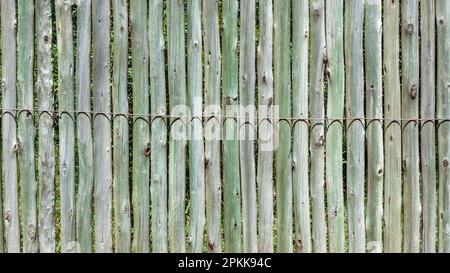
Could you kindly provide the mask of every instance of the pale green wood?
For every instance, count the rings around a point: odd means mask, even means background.
[[[278,121],[277,133],[279,134],[279,138],[280,144],[276,152],[275,160],[276,164],[276,185],[277,239],[276,243],[278,252],[292,252],[293,248],[292,244],[293,236],[292,220],[293,216],[292,207],[292,191],[291,146],[291,127],[289,123],[285,121]],[[280,119],[291,117],[291,83],[290,79],[291,75],[290,62],[290,1],[286,0],[278,0],[274,2],[274,91],[275,97],[274,104],[279,107]]]
[[[38,218],[39,236],[39,252],[44,253],[55,252],[55,184],[55,156],[53,118],[52,120],[54,99],[53,94],[53,80],[52,35],[51,0],[36,0],[36,27],[37,31],[36,35],[37,41],[37,55],[38,71],[36,87],[39,98],[39,111],[43,112],[39,119],[39,141],[38,145],[39,153],[39,160],[38,164],[39,172],[39,214]]]
[[[204,247],[205,215],[205,181],[204,158],[204,149],[202,119],[202,108],[203,104],[202,93],[202,80],[203,76],[202,71],[202,49],[201,0],[190,0],[188,3],[188,36],[187,40],[188,50],[187,60],[188,60],[187,78],[188,86],[188,104],[192,112],[193,117],[190,121],[191,139],[189,142],[189,164],[190,198],[189,227],[190,252],[202,253]]]
[[[58,63],[58,109],[60,113],[59,126],[59,167],[60,199],[61,205],[60,209],[61,221],[61,252],[73,252],[74,250],[76,237],[75,222],[75,123],[74,125],[75,118],[72,113],[74,110],[74,95],[73,80],[74,76],[73,69],[74,65],[73,46],[71,6],[69,3],[63,0],[56,0],[55,5]]]
[[[113,8],[113,29],[114,33],[113,50],[113,65],[112,96],[113,112],[121,114],[114,117],[113,126],[113,194],[114,216],[114,234],[115,252],[122,253],[130,252],[131,242],[131,219],[130,196],[129,167],[129,127],[127,114],[129,110],[128,105],[128,90],[127,86],[128,74],[128,0],[115,0],[112,2]]]
[[[253,253],[257,251],[257,219],[256,184],[255,153],[255,147],[253,138],[251,137],[255,135],[257,122],[255,119],[241,117],[240,130],[240,134],[243,138],[240,142],[241,187],[242,193],[242,213],[243,235],[243,251],[246,253]],[[240,106],[245,107],[255,107],[255,82],[256,78],[255,63],[255,37],[256,11],[255,0],[240,1],[240,43],[239,92]],[[256,116],[256,113],[251,115]]]
[[[241,233],[242,229],[241,218],[241,198],[239,157],[238,122],[233,118],[238,116],[236,112],[238,105],[238,48],[238,0],[225,0],[222,2],[223,22],[222,51],[223,49],[222,67],[223,71],[222,76],[223,107],[226,116],[232,116],[225,120],[223,131],[224,138],[223,143],[223,156],[224,218],[224,252],[241,252]]]
[[[345,252],[346,241],[345,240],[345,218],[344,213],[345,209],[343,187],[343,126],[340,121],[344,116],[345,85],[344,40],[344,0],[336,0],[334,1],[326,1],[326,30],[327,58],[325,75],[328,85],[327,109],[328,125],[326,137],[326,175],[328,228],[329,252],[334,253],[340,253]]]
[[[435,36],[436,28],[435,23],[436,18],[435,1],[420,1],[420,8],[421,54],[421,83],[422,95],[420,99],[420,118],[424,120],[421,122],[420,140],[422,177],[423,219],[422,242],[422,251],[425,253],[432,253],[436,252],[436,242],[437,194],[436,149],[436,133],[435,124],[433,120],[436,115],[436,87],[435,83],[436,69],[436,58],[435,53],[436,41]]]
[[[346,80],[346,108],[347,128],[347,192],[348,226],[348,240],[349,252],[366,252],[365,216],[364,212],[365,190],[365,142],[364,113],[364,82],[363,47],[363,35],[364,1],[356,0],[350,0],[346,2],[345,15],[345,58]]]
[[[38,235],[36,194],[37,190],[37,183],[35,175],[35,142],[36,131],[34,125],[33,114],[31,111],[34,107],[34,86],[33,82],[34,68],[34,1],[20,0],[18,4],[17,60],[18,66],[17,77],[18,109],[30,110],[19,113],[18,121],[18,140],[20,144],[19,154],[18,152],[21,189],[22,221],[22,228],[23,252],[28,253],[34,253],[38,251]]]
[[[384,247],[384,252],[390,253],[395,252],[401,252],[402,238],[401,213],[402,172],[401,167],[401,128],[398,122],[401,117],[401,109],[400,76],[399,72],[400,36],[399,30],[400,4],[400,0],[384,1],[384,7],[383,12],[384,16],[383,29],[384,36],[383,55],[384,77],[384,117],[386,120],[384,123],[385,164],[384,211],[384,235],[383,239]]]
[[[365,85],[366,89],[366,117],[368,118],[367,137],[367,205],[366,229],[367,235],[367,251],[372,253],[375,252],[382,252],[382,225],[383,203],[383,183],[384,165],[383,142],[383,129],[381,120],[383,116],[383,93],[382,70],[382,9],[381,0],[366,1],[365,10],[365,53],[366,81]]]
[[[313,251],[317,253],[320,252],[327,252],[327,233],[325,205],[325,195],[324,191],[325,183],[325,165],[324,158],[325,143],[324,126],[325,122],[324,95],[324,59],[326,55],[325,22],[325,4],[323,0],[312,0],[310,4],[310,14],[311,20],[310,27],[310,68],[309,66],[310,76],[309,107],[311,120],[310,127],[310,156],[311,160],[310,171],[311,197],[312,219],[312,229]]]
[[[447,57],[450,56],[450,2],[445,0],[436,0],[437,45],[437,117],[441,123],[439,127],[438,133],[439,161],[438,165],[439,177],[439,238],[439,252],[450,253],[450,172],[449,168],[450,152],[450,145],[449,141],[450,129],[450,124],[447,120],[450,119],[450,59]]]
[[[11,110],[16,108],[17,96],[16,91],[16,70],[17,66],[16,59],[16,12],[15,1],[9,0],[1,1],[1,36],[2,58],[2,76],[1,83],[3,115],[2,120],[2,176],[4,183],[2,220],[4,227],[4,234],[6,245],[6,251],[10,253],[16,253],[21,251],[20,243],[21,241],[20,234],[18,186],[17,153],[20,145],[17,141],[17,135],[15,117],[16,111]]]
[[[175,117],[170,120],[171,128],[171,136],[169,142],[169,167],[168,194],[169,198],[168,209],[168,226],[169,252],[185,252],[186,247],[185,242],[185,204],[186,156],[185,152],[187,143],[186,138],[186,118],[175,118],[182,116],[177,110],[170,114]],[[176,106],[186,106],[186,74],[185,57],[184,2],[176,0],[168,0],[168,24],[167,28],[168,38],[168,77],[169,103],[171,111]],[[174,134],[179,136],[174,138]],[[213,247],[220,247],[216,245]]]
[[[149,205],[150,193],[149,185],[150,177],[150,159],[148,149],[150,147],[149,112],[148,71],[148,59],[147,11],[147,1],[143,0],[130,1],[131,46],[132,77],[133,89],[133,112],[135,116],[133,120],[133,149],[132,172],[132,194],[133,216],[133,233],[132,252],[149,252],[150,218]]]
[[[112,171],[111,126],[110,117],[100,114],[94,116],[93,124],[94,152],[94,181],[95,233],[95,251],[100,253],[107,252],[112,252]],[[92,36],[93,58],[92,68],[93,68],[92,86],[93,90],[93,111],[99,113],[107,113],[111,112],[111,103],[110,99],[111,95],[110,84],[110,1],[92,1],[92,17],[93,27]]]
[[[76,237],[79,249],[78,252],[92,252],[93,239],[92,224],[92,197],[94,181],[93,175],[94,171],[93,166],[93,148],[92,133],[91,116],[79,113],[76,118],[77,124],[76,128],[78,159],[78,179],[76,203]],[[91,90],[90,81],[91,73],[90,69],[91,43],[91,0],[84,0],[79,2],[77,9],[77,46],[76,69],[76,77],[75,81],[76,89],[76,108],[78,112],[87,112],[91,111]]]
[[[274,131],[275,126],[273,120],[269,120],[273,117],[273,0],[263,0],[259,2],[259,25],[260,29],[259,36],[259,42],[257,54],[258,96],[259,94],[258,102],[260,109],[258,122],[259,126],[258,136],[260,141],[258,145],[257,185],[258,189],[258,213],[259,217],[258,228],[258,251],[266,253],[274,251],[273,232],[274,228],[273,201],[273,156],[276,143],[273,143]],[[264,107],[265,113],[260,110]]]
[[[403,220],[404,244],[403,248],[404,252],[419,252],[420,242],[420,229],[421,213],[419,175],[419,146],[418,123],[413,121],[402,121],[403,130],[402,135],[402,162],[403,180],[404,188],[403,193],[404,207]],[[419,11],[418,0],[403,0],[401,8],[401,41],[402,47],[401,51],[402,75],[402,108],[402,120],[416,120],[419,116],[419,53]]]
[[[220,141],[212,137],[213,139],[206,138],[205,145],[205,165],[206,209],[206,218],[208,245],[208,252],[222,252],[221,241],[221,188],[220,157]],[[206,106],[211,108],[220,105],[220,80],[221,74],[220,49],[218,11],[218,1],[203,0],[202,4],[203,6],[202,17],[204,32],[204,43],[205,91],[205,102]],[[213,132],[213,130],[220,130],[221,126],[219,119],[214,117],[220,114],[214,109],[209,109],[212,111],[205,111],[211,118],[206,120],[205,129],[209,132]],[[206,128],[214,128],[212,131]]]
[[[155,0],[149,2],[149,28],[148,35],[149,39],[150,73],[151,115],[155,118],[151,124],[151,209],[152,219],[151,228],[152,252],[167,252],[168,248],[167,227],[167,138],[168,130],[164,116],[167,114],[166,103],[166,87],[165,66],[160,64],[165,64],[165,48],[163,28],[163,0]]]

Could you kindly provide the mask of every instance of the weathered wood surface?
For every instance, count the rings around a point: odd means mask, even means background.
[[[420,71],[422,95],[420,102],[420,118],[422,119],[420,136],[421,162],[423,210],[422,251],[428,253],[432,253],[436,252],[436,234],[437,212],[436,208],[437,202],[437,188],[436,155],[435,151],[436,141],[435,123],[430,121],[436,117],[436,94],[435,90],[436,86],[436,55],[435,45],[436,39],[436,31],[435,20],[436,8],[435,1],[420,1],[420,8],[421,54],[420,52],[421,71]]]
[[[401,209],[402,197],[401,198],[402,188],[401,151],[402,144],[401,141],[401,124],[390,122],[401,119],[401,104],[399,59],[400,57],[400,34],[399,30],[400,6],[400,1],[384,1],[384,15],[383,32],[385,37],[383,46],[384,78],[384,118],[386,119],[384,123],[385,129],[384,137],[385,151],[385,172],[384,181],[385,185],[384,190],[384,220],[385,222],[383,238],[384,252],[401,252],[402,240]]]
[[[243,233],[243,251],[247,253],[257,252],[257,213],[256,190],[255,147],[254,144],[255,129],[257,122],[253,117],[241,117],[240,132],[241,139],[240,144],[241,177]],[[255,65],[256,5],[254,0],[240,1],[240,43],[239,90],[240,106],[246,108],[255,106],[255,88],[256,76]],[[256,114],[251,115],[256,116]]]
[[[112,2],[113,12],[113,19],[114,39],[113,43],[112,102],[113,112],[122,114],[119,116],[115,116],[113,124],[113,186],[114,224],[114,230],[115,248],[116,252],[130,252],[131,244],[131,216],[130,193],[129,164],[130,161],[128,156],[130,151],[129,144],[129,126],[127,117],[122,115],[129,112],[127,83],[128,77],[128,13],[127,6],[129,1],[123,0],[116,0]]]
[[[403,247],[405,252],[419,252],[421,206],[420,202],[419,167],[419,133],[418,135],[419,124],[414,121],[405,121],[401,123],[403,128],[402,139],[402,160],[403,182],[404,186],[403,195],[404,205],[403,220],[404,226]],[[401,27],[402,31],[401,38],[402,49],[401,54],[402,84],[401,82],[402,104],[402,119],[411,120],[417,119],[419,115],[419,107],[418,100],[420,92],[419,73],[419,1],[415,0],[406,0],[402,1],[401,12],[402,16]]]
[[[56,26],[58,62],[58,109],[60,113],[59,122],[59,156],[60,201],[61,233],[61,252],[75,252],[74,243],[76,239],[75,218],[75,137],[75,118],[72,114],[74,110],[74,80],[74,63],[72,23],[72,12],[70,2],[62,0],[55,1]]]
[[[165,46],[163,28],[163,0],[150,1],[149,8],[149,45],[150,67],[149,71],[150,75],[150,113],[155,117],[159,117],[154,120],[151,125],[151,206],[152,219],[151,228],[152,252],[167,252],[168,246],[167,232],[168,228],[167,223],[167,194],[168,190],[167,183],[167,146],[168,130],[165,117],[167,113],[166,96],[166,88],[165,67],[160,63],[165,63]]]
[[[190,163],[189,167],[190,191],[190,211],[189,215],[190,219],[189,236],[191,252],[201,253],[203,249],[203,240],[205,228],[205,181],[204,158],[203,125],[201,121],[203,102],[202,96],[203,86],[202,80],[203,76],[202,71],[202,45],[201,0],[192,0],[188,2],[188,37],[187,41],[188,49],[188,54],[187,58],[188,62],[187,76],[188,86],[188,104],[192,112],[194,118],[190,120],[190,127],[192,139],[189,143],[189,159]]]
[[[222,78],[223,108],[226,112],[227,116],[233,116],[224,121],[223,136],[223,172],[224,225],[224,241],[225,252],[241,252],[241,241],[242,224],[241,219],[241,192],[240,177],[239,144],[238,138],[239,132],[239,126],[238,121],[233,118],[238,117],[237,109],[239,104],[238,95],[238,76],[239,72],[238,67],[238,0],[225,0],[222,2],[223,20],[223,25],[222,48],[223,55],[222,66]]]
[[[259,99],[258,97],[260,107],[265,107],[263,113],[260,113],[258,121],[259,125],[259,130],[258,134],[259,138],[263,140],[258,146],[257,180],[258,196],[258,213],[259,217],[258,230],[258,252],[273,252],[274,245],[273,230],[274,226],[273,199],[273,152],[272,147],[275,147],[274,132],[275,124],[269,119],[273,118],[273,26],[273,0],[264,0],[259,2],[259,22],[260,30],[259,45],[257,51],[257,71],[258,79]]]
[[[17,153],[21,145],[17,141],[17,135],[15,117],[16,111],[12,110],[16,108],[17,98],[16,79],[17,81],[16,42],[16,14],[15,1],[2,1],[0,6],[1,12],[1,28],[2,76],[1,82],[2,104],[2,158],[2,180],[4,181],[3,190],[3,211],[2,216],[4,228],[5,247],[7,252],[13,253],[20,252],[21,248],[20,243],[20,232],[18,186]]]
[[[103,1],[81,0],[0,0],[1,121],[0,252],[384,252],[450,252],[449,179],[450,138],[449,63],[449,1],[389,0],[316,0],[302,1],[280,0],[205,0]]]
[[[365,85],[366,93],[366,117],[372,121],[367,126],[367,188],[367,214],[366,221],[367,243],[367,252],[382,252],[382,225],[383,203],[383,177],[384,169],[383,138],[383,129],[381,120],[383,116],[383,97],[382,74],[382,8],[381,1],[367,1],[365,7],[365,60],[366,68],[365,73],[366,81]]]
[[[143,0],[131,1],[130,4],[131,44],[132,80],[133,113],[136,115],[133,120],[133,132],[132,187],[133,223],[134,223],[132,249],[133,252],[148,252],[150,248],[150,191],[149,187],[150,173],[150,138],[149,121],[148,117],[149,113],[148,71],[148,64],[149,54],[147,30],[147,1]]]
[[[104,114],[99,114],[93,116],[94,170],[94,181],[95,245],[95,250],[100,253],[112,251],[112,168],[111,129],[112,125],[109,116]],[[92,1],[92,17],[93,27],[92,36],[93,58],[92,65],[93,111],[100,113],[109,113],[111,110],[110,67],[110,1]]]
[[[438,235],[439,243],[439,252],[450,253],[450,219],[449,215],[450,209],[450,172],[449,168],[450,148],[450,126],[449,122],[450,116],[450,61],[448,57],[450,54],[450,2],[442,0],[436,0],[436,7],[437,37],[437,80],[436,85],[437,89],[437,115],[440,125],[438,131],[438,147],[439,197],[438,213],[439,217],[439,231]]]
[[[203,8],[202,13],[202,19],[204,31],[204,42],[205,74],[204,87],[205,103],[209,108],[205,109],[205,113],[209,118],[205,124],[205,177],[206,199],[206,215],[208,246],[208,251],[213,252],[221,252],[221,195],[220,150],[220,142],[219,140],[221,124],[218,117],[221,113],[217,108],[220,104],[220,82],[221,74],[220,51],[218,1],[202,1]]]
[[[343,41],[344,35],[344,1],[338,0],[334,1],[326,1],[326,54],[327,60],[325,64],[325,79],[328,84],[328,102],[327,106],[328,126],[326,137],[326,177],[327,199],[328,232],[329,240],[329,251],[333,253],[341,253],[345,251],[345,225],[344,212],[345,208],[344,204],[343,157],[343,127],[337,122],[344,117],[345,81],[344,45]]]
[[[78,184],[76,202],[76,240],[78,244],[78,252],[92,252],[93,233],[92,228],[92,196],[94,183],[93,156],[93,146],[91,116],[81,114],[76,117],[76,132],[78,152]],[[91,0],[85,0],[79,2],[77,9],[77,49],[75,82],[76,88],[76,110],[82,112],[89,112],[91,108],[91,90],[90,81],[91,73],[90,62],[91,40]]]
[[[18,2],[18,19],[17,42],[17,84],[18,108],[28,110],[19,114],[18,121],[18,129],[17,134],[19,145],[18,157],[19,161],[19,169],[21,192],[22,216],[22,228],[23,252],[30,253],[34,253],[38,251],[38,247],[37,200],[37,182],[35,174],[35,143],[36,131],[34,124],[33,115],[31,111],[34,107],[34,19],[34,1],[22,0]]]
[[[293,232],[292,223],[293,219],[292,206],[292,175],[291,168],[292,164],[291,141],[291,127],[287,122],[279,121],[276,132],[279,136],[280,143],[275,155],[276,189],[276,203],[277,252],[292,252],[292,246]],[[279,106],[279,115],[283,118],[290,118],[291,114],[291,74],[289,46],[290,46],[290,14],[291,8],[290,1],[284,0],[278,0],[274,2],[274,104]]]
[[[42,253],[51,252],[55,252],[56,248],[55,233],[55,148],[54,134],[53,109],[54,98],[53,91],[53,83],[52,34],[51,1],[47,0],[36,0],[36,25],[37,31],[36,35],[37,41],[37,60],[38,64],[37,81],[36,87],[39,98],[39,110],[44,111],[39,120],[39,131],[38,152],[39,160],[38,165],[39,173],[39,210],[38,223],[39,251]]]
[[[324,155],[325,147],[325,136],[324,129],[325,125],[324,92],[324,66],[326,57],[325,24],[325,1],[321,0],[312,0],[310,7],[310,15],[311,19],[310,26],[310,65],[309,69],[310,73],[309,110],[311,119],[310,148],[310,156],[311,160],[310,169],[311,198],[312,220],[312,232],[313,248],[314,252],[327,252],[327,231],[325,215],[325,195],[324,191],[325,183],[325,159]]]
[[[366,252],[365,215],[365,148],[364,89],[363,34],[364,2],[357,0],[351,0],[346,2],[345,17],[344,45],[345,51],[346,89],[347,161],[347,194],[348,234],[349,252]]]
[[[167,4],[168,14],[167,30],[168,34],[168,78],[169,106],[172,111],[170,122],[172,131],[169,138],[168,172],[168,230],[169,252],[185,252],[186,248],[185,237],[185,207],[186,171],[185,166],[186,160],[186,156],[185,152],[187,143],[186,138],[187,124],[186,119],[183,114],[173,109],[177,106],[181,106],[186,105],[186,82],[185,47],[184,16],[179,16],[184,13],[184,2],[176,0],[169,0]],[[212,248],[220,248],[220,244],[216,242]],[[218,162],[210,162],[214,165]]]

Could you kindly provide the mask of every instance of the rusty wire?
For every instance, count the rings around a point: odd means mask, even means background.
[[[437,131],[444,123],[450,123],[450,119],[437,118],[429,119],[420,118],[408,119],[370,118],[366,117],[358,118],[354,117],[332,118],[326,117],[322,118],[302,117],[277,117],[273,118],[267,117],[263,118],[255,116],[242,118],[238,116],[212,115],[191,115],[187,116],[175,115],[160,115],[128,113],[106,112],[87,111],[65,110],[54,110],[50,111],[35,109],[0,108],[0,122],[5,116],[10,116],[17,122],[20,117],[24,114],[29,118],[33,117],[32,119],[36,128],[36,122],[45,115],[52,118],[53,122],[58,121],[62,116],[66,115],[70,117],[76,126],[78,119],[83,116],[87,118],[92,122],[99,117],[104,117],[111,123],[120,118],[124,118],[133,125],[139,121],[143,121],[149,126],[158,120],[162,121],[170,132],[173,125],[179,120],[183,126],[195,120],[201,121],[203,125],[214,120],[222,122],[223,127],[226,121],[233,120],[238,123],[240,127],[248,125],[259,127],[264,121],[280,126],[284,123],[288,125],[292,131],[299,124],[305,124],[309,129],[310,134],[315,128],[320,127],[326,133],[331,126],[338,124],[346,132],[353,126],[359,123],[366,131],[373,123],[378,123],[382,126],[384,133],[393,125],[398,125],[403,132],[409,125],[418,126],[419,132],[428,125],[433,125]],[[259,122],[251,122],[251,120],[255,121]]]

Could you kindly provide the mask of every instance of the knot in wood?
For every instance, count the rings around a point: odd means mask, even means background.
[[[18,153],[19,149],[20,151],[20,145],[21,147],[20,142],[20,141],[18,138],[17,141],[13,146],[13,151],[14,153]]]
[[[320,10],[318,8],[314,8],[313,13],[314,16],[319,16],[320,14]]]
[[[303,248],[302,241],[299,239],[295,241],[296,250],[299,251],[301,251]]]
[[[410,89],[410,96],[413,100],[414,99],[417,97],[417,88],[416,84],[413,84]]]
[[[267,84],[267,77],[265,73],[264,73],[262,77],[262,82],[265,84]]]
[[[411,23],[409,23],[406,27],[405,31],[407,35],[411,36],[413,34],[414,30],[414,25]]]
[[[10,210],[6,210],[4,214],[4,219],[6,223],[9,223],[11,219],[11,214]]]
[[[325,48],[323,52],[323,64],[326,65],[327,65],[329,60],[328,57],[327,49]]]
[[[212,251],[215,249],[215,243],[213,242],[208,242],[208,248],[211,252]]]
[[[316,144],[316,147],[319,148],[323,147],[324,143],[324,139],[323,135],[321,135],[318,140]]]
[[[446,170],[449,166],[449,161],[446,157],[443,161],[443,165],[445,169],[446,167]]]
[[[148,157],[151,155],[151,143],[147,143],[147,144],[144,150],[145,155]]]
[[[225,103],[225,105],[231,105],[231,100],[232,100],[230,96],[226,96],[224,99]]]
[[[27,234],[28,238],[30,241],[34,241],[36,238],[36,226],[34,225],[29,225],[27,229]]]

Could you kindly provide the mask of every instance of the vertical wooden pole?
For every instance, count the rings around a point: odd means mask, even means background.
[[[435,86],[436,44],[435,33],[436,29],[435,24],[436,20],[435,11],[435,1],[420,1],[420,7],[421,57],[421,81],[422,95],[420,99],[420,116],[422,120],[421,124],[420,139],[422,177],[423,199],[423,215],[422,250],[426,253],[434,253],[436,250],[436,208],[437,204],[436,185],[437,180],[436,167],[436,130],[434,121],[436,106],[435,108],[436,92]]]
[[[384,106],[384,116],[386,120],[384,124],[385,134],[384,133],[385,153],[385,167],[384,212],[384,219],[385,223],[384,234],[384,252],[401,252],[402,233],[401,222],[401,198],[402,186],[401,155],[401,129],[399,121],[401,117],[401,107],[399,63],[399,44],[400,35],[399,30],[400,4],[400,0],[384,1],[384,24],[383,28],[384,36],[383,54],[384,64]]]
[[[276,192],[277,203],[276,207],[277,213],[277,248],[278,252],[292,252],[292,241],[293,237],[292,218],[292,189],[291,148],[291,127],[289,123],[284,120],[280,120],[278,124],[278,131],[280,144],[276,153]],[[290,50],[290,1],[286,0],[276,0],[274,3],[274,83],[275,105],[279,106],[280,119],[291,117],[291,87]]]
[[[240,142],[241,179],[242,201],[243,235],[243,248],[245,253],[257,251],[257,231],[256,180],[255,160],[254,141],[251,136],[254,136],[257,123],[254,117],[247,118],[241,117],[241,134],[244,138]],[[255,69],[255,25],[256,19],[255,4],[254,0],[240,1],[240,64],[239,68],[240,74],[240,83],[239,87],[240,105],[243,107],[255,107],[255,80],[256,76]]]
[[[150,142],[149,118],[148,67],[148,48],[147,19],[147,1],[143,0],[130,1],[131,44],[131,52],[133,87],[133,112],[135,116],[133,120],[133,150],[132,185],[133,223],[134,227],[132,248],[133,252],[149,252],[149,229],[150,225],[149,202],[150,194],[149,190],[150,170],[149,154]]]
[[[55,156],[53,120],[53,105],[54,101],[53,94],[53,78],[52,41],[51,4],[50,0],[36,0],[36,17],[38,49],[38,74],[36,87],[39,98],[39,109],[40,113],[39,122],[39,218],[38,222],[39,230],[39,249],[41,253],[55,252],[55,190],[54,186],[55,174]]]
[[[209,139],[207,138],[205,142],[205,156],[206,194],[206,219],[207,227],[208,247],[210,252],[221,252],[221,194],[220,151],[220,141],[215,139]],[[218,17],[218,1],[203,0],[203,10],[202,14],[204,33],[205,92],[205,97],[206,107],[214,107],[220,105],[220,80],[221,76],[220,57],[220,47]],[[212,108],[209,114],[211,118],[207,120],[205,127],[216,128],[212,130],[220,130],[221,124],[218,118],[214,116],[220,114]]]
[[[205,159],[206,191],[206,217],[208,240],[208,247],[210,252],[221,252],[221,234],[220,230],[221,222],[221,192],[220,169],[220,144],[219,140],[207,138],[205,144]],[[221,71],[220,62],[220,49],[219,30],[218,5],[217,1],[213,1],[203,0],[203,10],[202,15],[204,32],[205,80],[205,100],[207,107],[212,107],[220,105],[220,76]],[[212,128],[216,128],[213,130],[220,130],[221,125],[219,119],[214,116],[220,114],[214,110],[209,114],[212,118],[206,120],[205,127]]]
[[[436,0],[437,45],[437,116],[441,123],[438,132],[439,160],[439,216],[439,252],[450,253],[450,237],[449,233],[450,221],[450,172],[449,168],[450,152],[450,145],[449,141],[450,129],[450,97],[450,91],[449,87],[450,81],[450,61],[448,57],[450,54],[450,2],[445,0]]]
[[[96,252],[112,252],[112,187],[111,136],[111,124],[109,115],[98,114],[94,116],[94,183],[95,217],[95,242]],[[93,29],[92,35],[93,55],[93,86],[94,112],[101,113],[108,113],[111,111],[110,92],[110,12],[110,1],[93,1],[92,10],[92,15]]]
[[[18,53],[18,73],[17,77],[18,107],[20,109],[27,110],[20,113],[18,119],[18,140],[20,144],[19,155],[19,166],[21,186],[22,224],[23,252],[28,253],[38,252],[37,219],[36,195],[37,185],[35,174],[35,129],[33,120],[34,116],[31,111],[34,107],[34,86],[33,82],[34,68],[34,1],[19,0],[18,3],[18,31],[17,35]]]
[[[368,187],[366,228],[367,234],[367,252],[382,252],[382,225],[383,203],[383,179],[384,167],[383,134],[383,128],[381,120],[383,116],[383,94],[382,71],[382,9],[381,0],[375,1],[366,1],[365,20],[365,39],[366,97],[366,116],[369,120],[367,130],[367,173]]]
[[[151,231],[153,252],[167,252],[168,247],[167,228],[167,128],[165,117],[167,112],[166,99],[166,76],[165,66],[160,64],[165,64],[165,47],[163,29],[163,0],[154,0],[149,3],[149,32],[150,79],[150,93],[151,105],[150,109],[153,121],[151,123],[151,193],[152,215]]]
[[[345,45],[346,91],[346,108],[347,128],[347,192],[348,214],[349,252],[365,252],[366,248],[365,239],[364,198],[365,183],[365,137],[364,120],[360,120],[364,117],[364,78],[363,55],[363,33],[364,1],[356,0],[351,0],[346,2],[345,13]]]
[[[418,252],[420,240],[420,221],[421,213],[420,196],[419,173],[419,156],[418,123],[413,120],[418,119],[419,79],[419,42],[418,0],[404,0],[401,7],[402,21],[401,25],[402,53],[402,119],[407,120],[402,122],[403,133],[402,134],[402,165],[404,189],[403,193],[404,197],[404,252]]]
[[[238,51],[237,47],[238,41],[238,0],[225,0],[222,2],[223,22],[223,35],[222,39],[223,59],[222,63],[223,67],[222,85],[223,87],[223,104],[226,117],[231,116],[224,121],[223,160],[224,205],[224,228],[225,252],[238,252],[242,251],[241,246],[241,200],[239,152],[238,129],[239,131],[238,121],[231,117],[236,112],[238,104]]]
[[[80,248],[79,252],[92,252],[92,245],[93,241],[92,232],[92,211],[93,175],[94,171],[93,166],[93,149],[91,120],[92,116],[81,112],[91,112],[91,88],[90,81],[91,73],[90,69],[91,43],[91,0],[84,0],[79,2],[77,10],[77,47],[76,70],[76,108],[79,113],[77,115],[77,132],[78,154],[79,165],[78,168],[78,188],[76,204],[76,237]]]
[[[202,69],[202,47],[201,0],[190,0],[188,3],[188,53],[187,57],[188,61],[188,103],[194,117],[190,119],[189,124],[192,138],[189,142],[189,151],[190,203],[190,226],[189,230],[190,244],[190,252],[203,252],[203,242],[205,226],[205,182],[204,159],[204,152],[202,114],[203,101],[202,96]]]
[[[73,66],[74,68],[73,57],[72,16],[71,3],[62,0],[55,1],[56,23],[56,27],[58,51],[58,105],[60,113],[59,128],[59,163],[61,210],[61,248],[62,252],[69,252],[73,251],[73,244],[76,239],[75,222],[75,156],[74,152],[75,148],[75,118],[72,113],[74,109]]]
[[[325,75],[328,83],[327,114],[328,118],[326,140],[327,145],[326,154],[326,175],[328,223],[329,253],[341,253],[345,251],[345,227],[343,181],[343,124],[341,121],[344,116],[345,84],[344,42],[344,1],[340,0],[334,1],[326,1],[326,26],[327,60],[325,63]]]
[[[3,0],[1,3],[1,25],[2,29],[1,33],[2,55],[2,105],[3,109],[2,128],[2,143],[3,147],[2,152],[2,172],[4,184],[3,222],[4,226],[4,234],[6,242],[6,251],[11,253],[20,252],[19,204],[18,199],[17,153],[20,145],[17,141],[15,116],[16,112],[12,110],[16,108],[17,97],[16,90],[16,70],[17,66],[16,61],[16,12],[15,1],[11,0]]]
[[[185,220],[184,218],[185,204],[186,154],[185,156],[186,141],[184,132],[180,139],[173,138],[173,134],[178,133],[172,130],[185,130],[186,123],[184,118],[178,113],[170,113],[176,116],[170,120],[171,128],[171,135],[169,147],[169,197],[168,212],[169,250],[172,252],[185,252]],[[170,108],[172,109],[176,106],[186,106],[186,83],[185,54],[185,41],[184,2],[176,0],[168,0],[168,80]],[[214,245],[218,248],[220,246]]]
[[[112,93],[113,112],[121,114],[115,116],[113,122],[113,169],[114,171],[113,178],[114,225],[115,251],[121,253],[130,251],[131,241],[131,219],[129,173],[129,127],[127,114],[129,110],[128,105],[128,90],[127,86],[128,66],[128,0],[113,0],[113,9],[114,38],[113,45],[113,70]]]
[[[312,0],[310,8],[311,24],[310,49],[311,58],[310,59],[310,103],[309,107],[312,120],[311,125],[310,155],[311,159],[311,195],[312,217],[312,230],[313,248],[314,252],[327,252],[327,233],[325,209],[325,199],[324,188],[325,184],[324,159],[324,147],[325,143],[324,128],[325,121],[324,118],[324,68],[326,52],[325,37],[325,8],[323,0]]]
[[[295,122],[293,129],[293,189],[294,211],[295,233],[295,246],[297,252],[308,253],[312,251],[310,213],[309,176],[309,158],[309,126],[306,120],[309,116],[309,46],[310,31],[309,26],[309,1],[292,1],[293,50],[292,73],[293,101],[293,117],[300,120]]]
[[[274,228],[273,223],[274,219],[273,210],[273,150],[277,144],[273,143],[273,147],[265,147],[273,141],[275,124],[271,118],[273,118],[273,0],[263,0],[259,2],[259,23],[260,31],[259,44],[257,52],[258,85],[259,95],[258,103],[260,108],[265,107],[265,112],[259,112],[258,124],[259,132],[257,178],[258,196],[258,212],[259,216],[258,229],[258,252],[274,252],[273,233]]]

